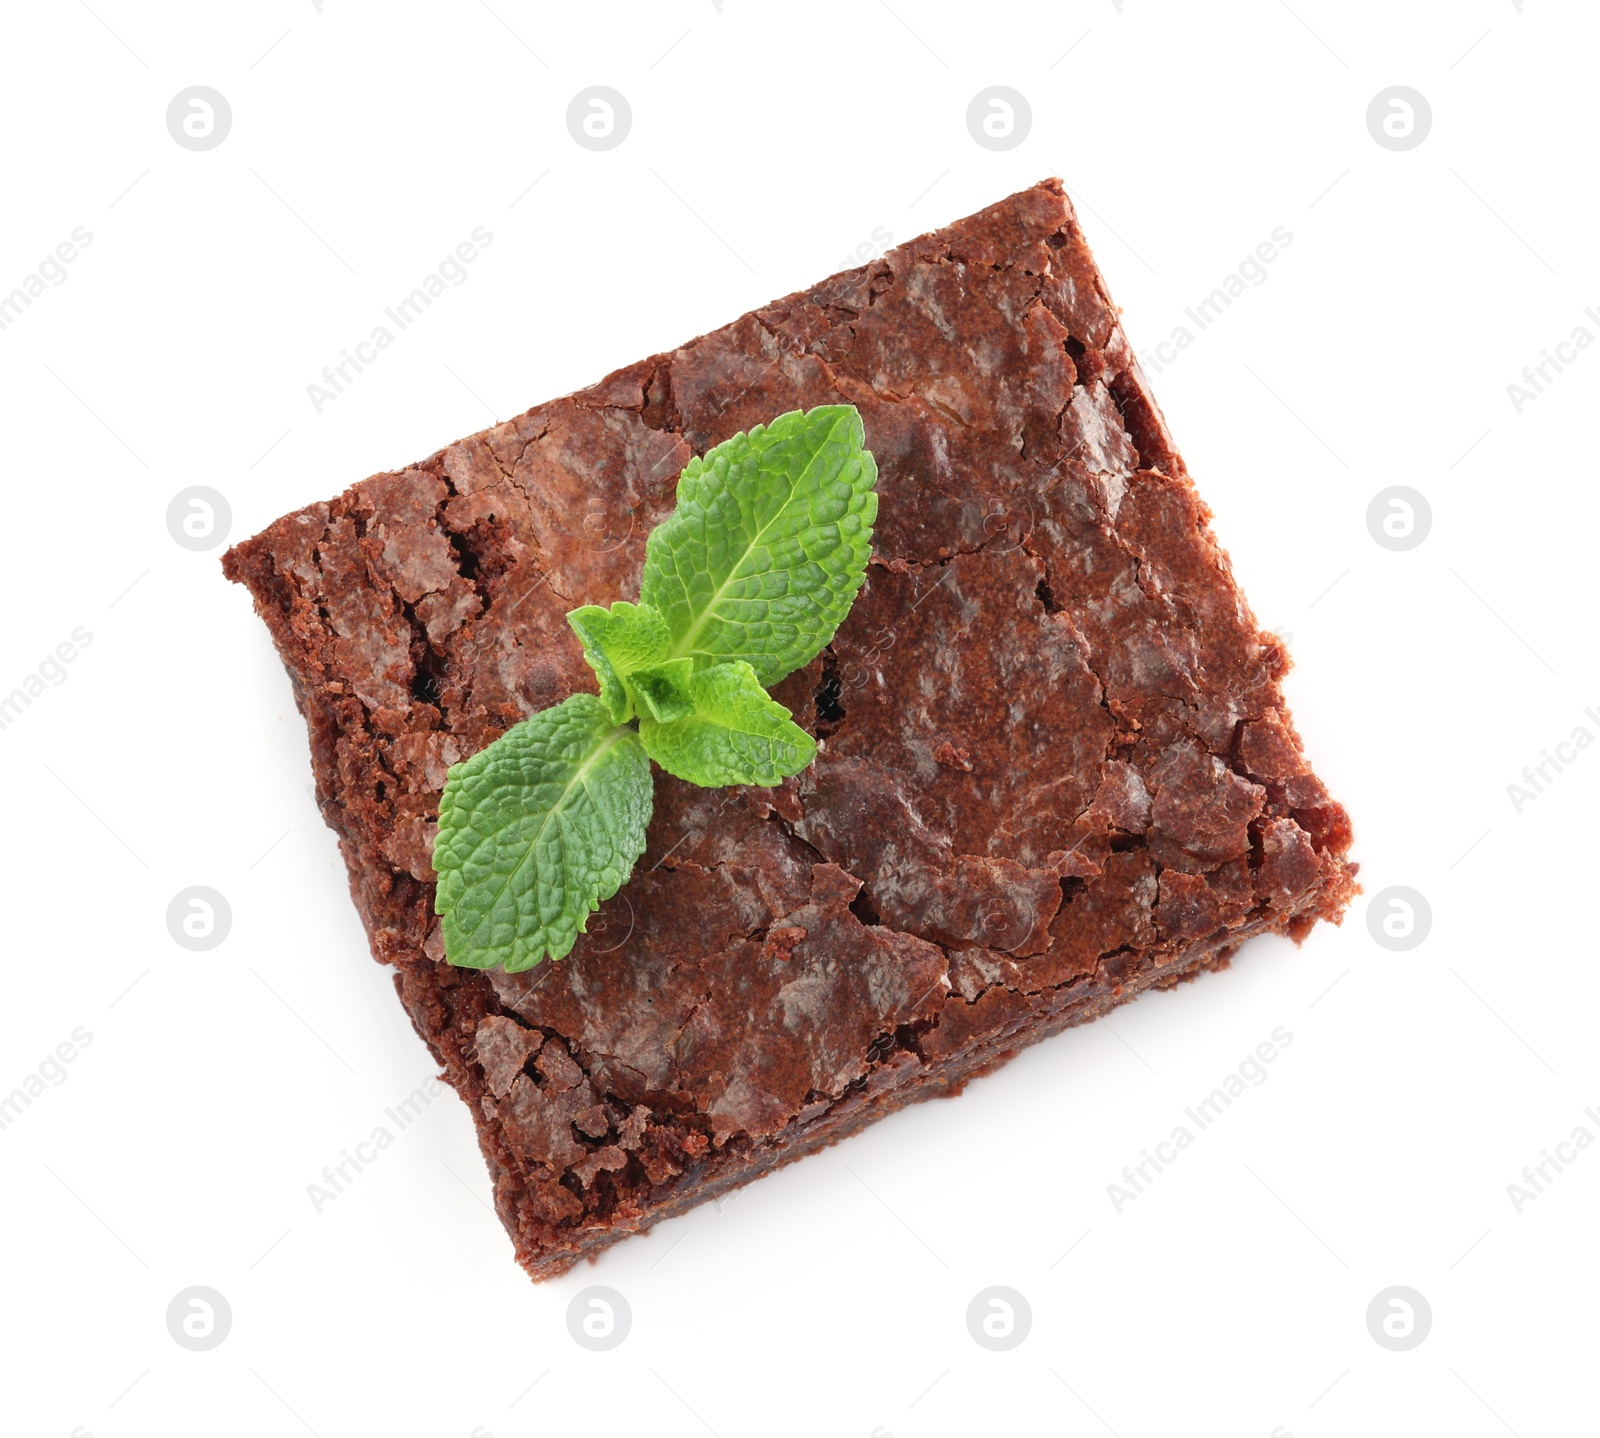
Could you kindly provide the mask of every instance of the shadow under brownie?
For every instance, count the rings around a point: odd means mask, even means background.
[[[500,1213],[523,1265],[536,1279],[924,1097],[950,1093],[1029,1043],[1214,966],[1258,931],[1302,937],[1317,919],[1339,920],[1354,888],[1348,819],[1308,766],[1278,690],[1288,657],[1255,623],[1134,359],[1060,182],[1048,181],[682,346],[282,519],[223,558],[269,626],[308,724],[319,803],[340,840],[356,905],[418,1031],[474,1115]],[[821,741],[813,767],[777,789],[702,790],[659,773],[646,855],[566,959],[514,975],[446,965],[433,905],[431,848],[444,774],[528,714],[595,686],[564,616],[574,606],[637,596],[646,534],[672,510],[677,475],[691,456],[785,411],[839,402],[857,405],[881,474],[874,554],[860,598],[827,651],[773,691]]]

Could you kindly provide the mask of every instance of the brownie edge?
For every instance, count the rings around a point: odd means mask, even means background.
[[[1311,770],[1280,693],[1287,652],[1257,626],[1136,362],[1061,183],[1051,179],[694,340],[281,519],[223,556],[225,576],[247,586],[283,660],[308,727],[319,805],[339,839],[357,909],[417,1031],[473,1114],[500,1213],[522,1264],[536,1280],[927,1096],[953,1093],[1027,1044],[1217,966],[1257,932],[1303,937],[1319,918],[1338,922],[1355,889],[1349,818]],[[672,510],[677,475],[689,457],[792,408],[854,403],[879,466],[880,515],[865,587],[828,650],[773,691],[820,740],[814,766],[777,789],[700,790],[659,773],[646,855],[566,959],[515,976],[449,967],[432,910],[431,848],[445,773],[526,715],[594,686],[564,615],[574,606],[637,597],[645,535]]]

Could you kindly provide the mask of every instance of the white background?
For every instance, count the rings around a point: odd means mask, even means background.
[[[1538,1435],[1592,1431],[1599,1145],[1516,1211],[1506,1187],[1600,1106],[1592,900],[1600,748],[1587,750],[1517,814],[1506,786],[1600,707],[1595,647],[1594,349],[1517,412],[1506,388],[1600,304],[1593,180],[1596,17],[1574,0],[1348,1],[758,4],[756,0],[570,5],[283,0],[242,6],[97,0],[6,8],[1,293],[82,225],[94,240],[0,338],[7,491],[0,691],[10,691],[80,624],[93,642],[0,737],[7,806],[8,980],[0,1015],[0,1095],[83,1025],[93,1041],[0,1136],[0,1429],[23,1435],[737,1435]],[[342,864],[312,802],[304,725],[248,595],[167,534],[168,500],[193,483],[228,496],[230,538],[822,277],[881,226],[900,242],[1051,174],[1065,177],[1134,343],[1146,354],[1277,225],[1294,237],[1268,273],[1152,382],[1262,624],[1290,634],[1292,709],[1320,773],[1353,814],[1365,893],[1342,929],[1250,944],[1231,969],[1034,1048],[954,1101],[925,1105],[542,1287],[528,1283],[493,1215],[468,1113],[448,1092],[320,1214],[306,1188],[432,1071],[350,907]],[[1259,1085],[1119,1214],[1106,1189],[1279,1024],[1295,1038]],[[494,241],[415,326],[319,415],[305,388],[480,224]],[[564,127],[569,98],[594,83],[629,97],[633,131],[607,154],[581,150]],[[221,947],[191,954],[167,936],[168,900],[194,883],[225,893],[234,921]],[[567,1336],[567,1304],[592,1282],[625,1294],[634,1326],[614,1351],[589,1353]],[[1396,482],[1428,496],[1433,527],[1419,548],[1391,553],[1368,536],[1367,502]],[[1023,1292],[1034,1318],[1021,1346],[995,1354],[968,1337],[967,1301],[993,1283]],[[195,83],[222,91],[234,115],[224,143],[194,154],[168,136],[167,102]],[[1423,892],[1434,918],[1420,947],[1389,953],[1368,934],[1366,903],[1390,884]],[[167,1334],[168,1300],[197,1283],[226,1295],[233,1325],[220,1347],[192,1353]],[[1421,1346],[1391,1353],[1368,1336],[1367,1303],[1396,1283],[1425,1294],[1434,1320]],[[1397,83],[1428,97],[1433,129],[1412,151],[1381,148],[1364,123],[1370,98]],[[967,102],[992,83],[1029,97],[1032,133],[1002,154],[968,137]]]

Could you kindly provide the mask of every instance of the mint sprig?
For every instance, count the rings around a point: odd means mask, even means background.
[[[822,406],[805,413],[793,412],[728,440],[687,465],[680,476],[675,510],[647,539],[640,601],[662,614],[672,637],[669,658],[692,657],[698,664],[741,659],[751,664],[762,686],[770,686],[820,653],[850,610],[862,582],[876,513],[875,462],[863,445],[863,424],[854,406]]]
[[[581,693],[524,721],[448,773],[432,860],[438,877],[435,910],[444,916],[446,954],[452,963],[466,967],[524,969],[550,954],[568,953],[589,912],[621,887],[643,850],[653,800],[649,762],[634,730],[613,724],[601,699]]]
[[[688,712],[665,722],[641,715],[639,736],[646,754],[670,774],[704,787],[744,784],[772,786],[807,767],[816,755],[816,741],[792,721],[791,713],[764,690],[751,663],[741,660],[714,665],[688,677]]]
[[[649,763],[699,786],[774,785],[810,765],[817,744],[765,690],[819,654],[848,613],[863,583],[877,509],[876,466],[855,407],[837,405],[792,412],[733,437],[688,464],[680,476],[675,511],[648,536],[639,602],[583,606],[567,615],[601,691],[572,697],[523,721],[447,774],[433,856],[446,957],[452,965],[520,971],[569,953],[592,912],[623,885],[644,848],[654,800]]]

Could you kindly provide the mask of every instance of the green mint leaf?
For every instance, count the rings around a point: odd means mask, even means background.
[[[622,724],[634,716],[634,695],[626,677],[637,670],[658,664],[667,658],[671,641],[666,619],[651,606],[618,601],[609,610],[595,605],[585,605],[568,613],[567,620],[584,645],[585,659],[596,674],[603,699],[614,723]]]
[[[773,786],[808,766],[817,753],[814,739],[791,721],[790,711],[767,695],[754,668],[746,661],[723,663],[695,673],[689,681],[689,694],[694,706],[693,714],[663,723],[641,715],[639,735],[646,753],[669,773],[703,787],[743,784]]]
[[[641,670],[629,676],[628,682],[634,693],[641,719],[648,717],[659,722],[668,722],[690,715],[695,710],[690,688],[693,666],[692,659],[684,658]]]
[[[863,421],[853,405],[835,405],[788,413],[736,436],[689,462],[680,476],[674,513],[648,536],[640,600],[661,613],[671,633],[671,659],[690,657],[699,668],[734,658],[749,662],[761,686],[771,685],[821,652],[849,611],[863,580],[877,508],[875,461],[864,445]]]
[[[547,957],[558,960],[571,950],[589,915],[625,881],[643,850],[654,797],[649,765],[635,731],[615,726],[602,698],[581,693],[514,726],[479,753],[448,771],[432,859],[438,878],[434,909],[441,915],[447,960],[458,966],[524,971]]]
[[[675,512],[648,538],[640,602],[576,608],[567,617],[599,682],[600,695],[579,694],[524,721],[447,774],[433,856],[446,958],[454,965],[519,971],[569,954],[591,913],[622,886],[644,848],[653,802],[650,762],[698,786],[775,785],[812,762],[818,746],[765,689],[815,656],[831,639],[862,586],[877,511],[876,466],[855,407],[838,405],[793,412],[734,437],[687,465],[680,478]]]

